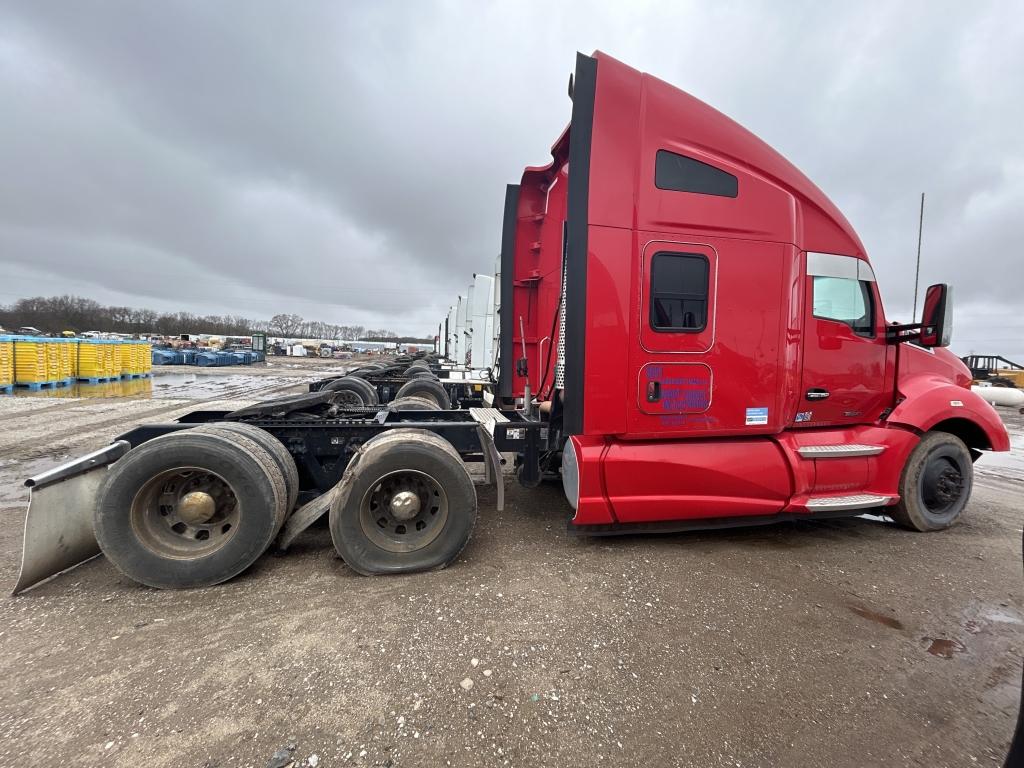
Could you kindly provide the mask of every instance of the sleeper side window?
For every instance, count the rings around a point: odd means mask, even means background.
[[[702,254],[673,253],[658,253],[652,258],[651,273],[649,323],[653,330],[661,332],[698,332],[704,330],[707,324],[709,269],[708,259]]]
[[[856,279],[815,275],[813,279],[813,317],[845,323],[858,335],[870,337],[874,335],[874,318],[873,295],[870,287],[870,283]]]
[[[656,155],[655,172],[655,185],[659,189],[733,198],[738,196],[738,178],[733,175],[701,161],[665,150],[658,150]]]

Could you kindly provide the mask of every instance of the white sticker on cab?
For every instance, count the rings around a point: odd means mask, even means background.
[[[767,425],[769,410],[767,407],[756,407],[754,408],[747,408],[746,411],[745,425]]]

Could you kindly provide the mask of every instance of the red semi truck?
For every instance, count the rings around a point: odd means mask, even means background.
[[[971,490],[972,462],[982,450],[1008,451],[1008,435],[994,410],[970,391],[970,372],[948,349],[952,297],[945,285],[929,288],[922,326],[888,325],[865,247],[838,208],[792,164],[744,128],[690,95],[601,53],[578,57],[572,83],[572,123],[553,145],[551,164],[525,170],[520,184],[507,189],[503,250],[502,361],[525,345],[526,366],[502,366],[501,395],[509,402],[527,389],[550,402],[552,466],[559,464],[567,496],[576,513],[570,526],[580,532],[610,532],[762,523],[785,517],[848,514],[881,507],[899,523],[921,531],[948,527],[962,514]],[[556,349],[552,368],[543,349]]]
[[[476,493],[464,462],[483,461],[502,505],[501,452],[514,453],[523,485],[560,475],[574,513],[569,529],[588,534],[720,527],[876,511],[920,532],[949,527],[963,514],[971,492],[972,462],[984,451],[1009,451],[1008,435],[993,408],[970,391],[970,372],[946,347],[951,329],[952,296],[944,284],[928,288],[921,324],[888,324],[866,249],[836,206],[794,166],[748,131],[692,96],[601,53],[578,56],[570,87],[573,113],[546,166],[526,168],[520,183],[507,188],[501,252],[500,362],[491,409],[464,397],[448,404],[443,368],[430,358],[362,369],[311,392],[229,412],[195,411],[173,423],[138,426],[99,451],[26,481],[33,487],[18,591],[101,551],[131,578],[156,587],[203,586],[228,579],[245,569],[276,540],[281,549],[316,518],[328,513],[334,545],[348,564],[361,573],[394,573],[446,566],[467,543],[477,512]],[[419,382],[415,396],[385,403],[402,377]]]

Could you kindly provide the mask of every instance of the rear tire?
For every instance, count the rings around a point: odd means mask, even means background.
[[[943,530],[957,523],[963,514],[971,493],[973,478],[973,464],[970,451],[959,438],[945,432],[928,432],[911,453],[903,470],[899,486],[900,502],[886,511],[896,523],[905,528],[922,532]]]
[[[412,411],[416,410],[439,411],[443,409],[433,400],[422,396],[403,396],[392,401],[389,406],[392,410],[401,411]]]
[[[451,401],[446,390],[437,380],[424,378],[415,378],[403,384],[396,394],[396,399],[408,396],[424,397],[435,402],[441,410],[451,410]]]
[[[330,530],[336,550],[352,569],[363,575],[412,572],[442,568],[451,563],[463,550],[471,535],[477,517],[477,501],[473,481],[459,455],[447,440],[425,430],[400,429],[386,432],[365,443],[353,457],[330,511]]]
[[[287,498],[285,519],[294,510],[300,488],[300,480],[296,464],[292,456],[282,442],[265,430],[249,424],[237,422],[218,422],[210,426],[222,432],[227,431],[243,435],[248,437],[257,443],[269,453],[282,474],[286,489]]]
[[[338,393],[335,402],[343,405],[348,404],[360,406],[377,405],[379,401],[376,388],[364,379],[353,376],[346,376],[335,380],[326,385],[323,389]]]
[[[190,429],[155,438],[134,449],[112,465],[99,495],[93,526],[102,551],[120,572],[139,583],[158,588],[189,588],[210,586],[227,580],[247,569],[266,551],[280,527],[280,511],[286,503],[283,479],[274,478],[267,468],[274,460],[254,442],[237,434],[225,435]]]

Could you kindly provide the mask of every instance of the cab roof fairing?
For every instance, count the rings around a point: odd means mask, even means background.
[[[786,216],[789,232],[778,230],[773,238],[792,243],[802,250],[836,253],[866,258],[865,248],[851,224],[824,192],[786,158],[740,124],[695,97],[651,75],[640,72],[598,50],[593,55],[598,61],[592,162],[592,181],[600,182],[599,168],[606,165],[617,170],[622,168],[622,159],[608,156],[626,151],[627,130],[634,138],[630,160],[638,171],[652,162],[658,148],[671,149],[671,145],[692,148],[699,158],[740,174],[742,199],[744,177],[766,183],[792,198],[793,216]],[[630,205],[595,206],[603,193],[591,194],[589,224],[632,226],[642,190],[637,188]],[[557,161],[567,147],[568,130],[554,144],[551,151]],[[632,180],[640,187],[639,176]],[[615,220],[607,220],[611,210]],[[670,146],[657,146],[666,141]],[[653,174],[649,186],[654,187]]]

